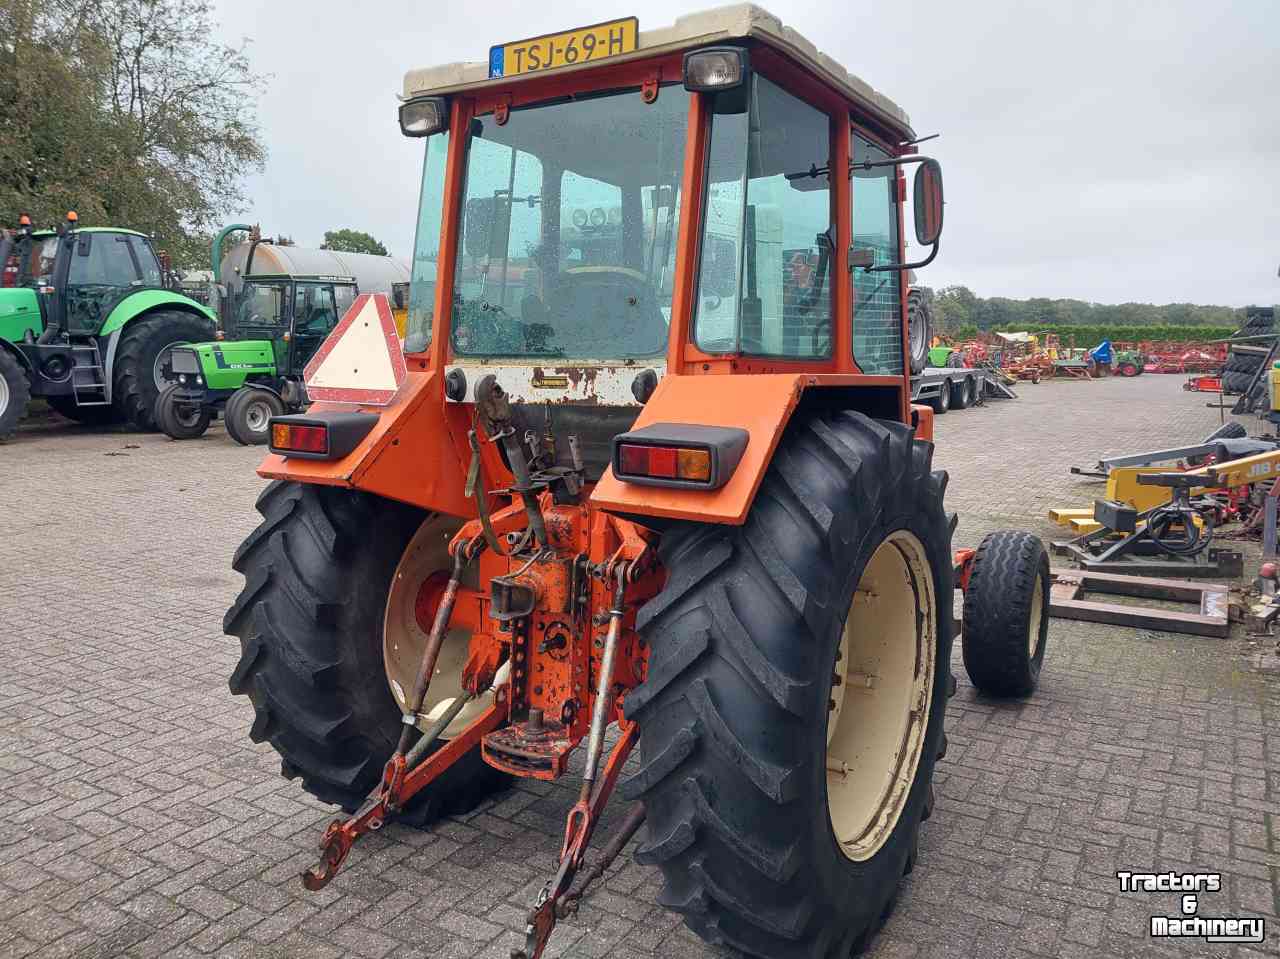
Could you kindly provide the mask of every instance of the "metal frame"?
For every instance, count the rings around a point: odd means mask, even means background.
[[[1119,575],[1089,571],[1055,571],[1050,591],[1050,615],[1059,618],[1166,631],[1226,639],[1229,633],[1229,586],[1215,583],[1189,583],[1179,580]],[[1085,592],[1091,592],[1193,604],[1198,612],[1088,601],[1080,598]]]

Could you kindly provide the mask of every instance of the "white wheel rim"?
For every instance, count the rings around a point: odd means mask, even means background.
[[[10,401],[10,389],[7,381],[0,375],[0,416],[6,411]]]
[[[401,713],[408,711],[428,633],[417,620],[416,603],[423,583],[434,574],[451,571],[452,563],[447,550],[448,544],[461,525],[460,519],[437,515],[425,521],[407,547],[393,576],[385,611],[383,645],[386,676],[392,694]],[[417,727],[423,731],[452,704],[461,691],[462,672],[469,654],[470,634],[466,629],[451,629],[446,634],[423,708],[418,713]],[[483,696],[464,707],[440,736],[448,740],[458,733],[486,708]],[[476,574],[474,564],[462,580],[465,587],[476,588]]]
[[[162,371],[165,361],[169,359],[173,348],[185,344],[189,341],[175,341],[163,347],[158,353],[153,365],[153,379],[157,390],[162,390],[173,381],[163,375]]]
[[[1043,619],[1043,577],[1038,573],[1035,580],[1029,620],[1028,635],[1028,647],[1029,657],[1034,659],[1037,651]]]
[[[266,431],[270,420],[271,412],[267,404],[260,400],[255,400],[248,403],[245,412],[245,420],[247,428],[254,433],[262,433]]]
[[[828,807],[833,833],[845,857],[862,862],[874,856],[885,844],[901,817],[921,758],[930,715],[936,659],[937,606],[933,580],[925,548],[915,534],[899,530],[885,539],[873,554],[858,585],[842,632],[827,727],[826,778]]]

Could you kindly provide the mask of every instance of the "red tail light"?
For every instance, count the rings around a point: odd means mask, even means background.
[[[709,483],[711,478],[711,455],[707,449],[653,446],[622,443],[618,449],[619,472],[624,475]]]
[[[275,422],[271,426],[271,440],[270,447],[274,452],[287,453],[295,452],[317,454],[326,454],[329,449],[328,428],[320,425],[303,425]]]

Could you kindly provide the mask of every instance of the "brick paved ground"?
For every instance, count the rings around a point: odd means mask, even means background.
[[[256,452],[234,446],[217,428],[201,441],[179,444],[157,437],[84,431],[57,423],[36,424],[0,450],[0,662],[0,956],[507,956],[531,897],[555,860],[571,787],[524,784],[472,815],[423,831],[394,826],[364,841],[341,876],[321,894],[304,893],[296,881],[330,812],[280,777],[273,752],[248,742],[250,708],[225,689],[237,647],[220,633],[220,619],[239,585],[229,555],[254,522]],[[1176,895],[1119,894],[1114,873],[1120,868],[1221,870],[1227,888],[1205,898],[1205,915],[1267,915],[1268,942],[1238,955],[1280,955],[1280,660],[1266,645],[1053,622],[1042,689],[1028,704],[1000,705],[977,697],[956,660],[961,690],[950,706],[951,752],[938,769],[938,813],[924,828],[920,862],[872,955],[882,957],[1219,955],[1226,947],[1191,942],[1154,947],[1144,931],[1150,913],[1177,914]],[[957,545],[975,544],[986,529],[1014,525],[1051,533],[1042,518],[1049,505],[1090,501],[1094,489],[1071,480],[1066,467],[1114,451],[1196,440],[1216,424],[1201,398],[1179,391],[1177,377],[1026,386],[1023,400],[940,418],[938,461],[952,472],[949,502],[962,516]],[[557,932],[550,956],[715,956],[654,905],[656,873],[628,862],[616,868],[580,917]]]

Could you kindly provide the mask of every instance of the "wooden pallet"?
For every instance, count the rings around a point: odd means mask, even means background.
[[[1229,587],[1225,585],[1075,570],[1053,571],[1053,582],[1050,592],[1050,613],[1053,617],[1222,638],[1229,634]],[[1198,612],[1096,602],[1079,598],[1086,592],[1120,595],[1190,604],[1198,608]]]

